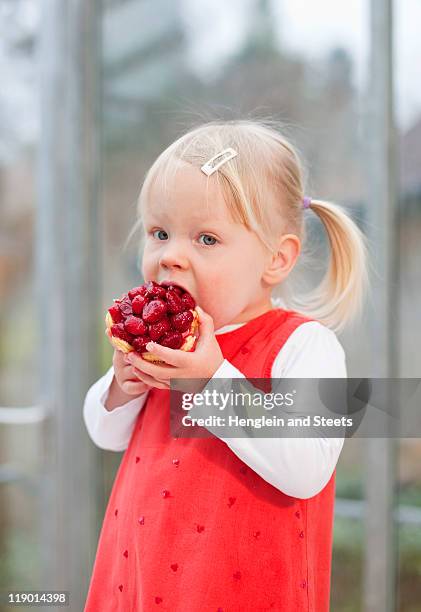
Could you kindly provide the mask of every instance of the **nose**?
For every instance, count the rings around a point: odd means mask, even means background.
[[[162,252],[159,263],[163,269],[186,269],[188,266],[188,260],[184,252],[183,253],[182,245],[172,242],[171,244],[169,243],[165,246]]]

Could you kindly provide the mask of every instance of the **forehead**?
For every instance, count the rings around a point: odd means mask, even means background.
[[[192,222],[199,222],[218,221],[228,223],[233,222],[230,215],[221,190],[215,176],[209,178],[196,167],[183,163],[177,170],[176,175],[165,184],[158,175],[150,187],[148,197],[143,210],[144,218],[161,218],[169,220],[175,217],[182,218],[187,217]]]

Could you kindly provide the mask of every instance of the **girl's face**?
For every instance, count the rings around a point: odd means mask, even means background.
[[[211,178],[208,183],[208,207],[206,201],[207,177],[199,169],[187,164],[183,164],[166,199],[155,184],[151,189],[150,200],[142,215],[146,238],[142,264],[142,270],[145,281],[171,281],[188,290],[205,312],[211,315],[216,329],[228,324],[245,322],[271,309],[271,288],[262,278],[266,266],[271,257],[256,235],[231,219],[216,181]]]

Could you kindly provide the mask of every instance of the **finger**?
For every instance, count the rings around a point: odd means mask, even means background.
[[[151,386],[163,389],[169,389],[169,384],[162,382],[143,372],[138,370],[137,368],[133,367],[133,371],[136,376],[143,382]]]
[[[197,305],[196,309],[199,314],[199,337],[197,343],[196,350],[206,343],[209,338],[214,336],[215,332],[213,318],[200,307]]]
[[[170,381],[168,377],[162,378],[163,379],[152,377],[144,372],[140,371],[140,370],[133,366],[130,366],[131,371],[138,379],[142,379],[144,378],[146,383],[146,378],[148,378],[151,380],[155,380],[161,383],[169,385]]]
[[[174,349],[167,347],[161,345],[153,342],[149,342],[146,346],[147,351],[152,354],[158,357],[168,365],[166,366],[162,366],[163,368],[167,367],[171,367],[178,368],[185,367],[186,363],[186,352],[179,349]],[[142,359],[142,363],[145,363],[146,360]],[[152,362],[146,362],[149,363],[154,363]]]
[[[137,380],[128,380],[123,383],[124,389],[123,389],[127,394],[132,395],[139,395],[145,392],[144,383]]]
[[[118,367],[123,368],[128,365],[131,365],[125,359],[125,354],[120,350],[115,348],[114,353],[113,362],[115,362],[116,363]]]
[[[141,359],[141,363],[139,363],[139,367],[135,366],[140,372],[148,375],[157,380],[168,380],[172,377],[177,377],[176,373],[181,371],[173,366],[165,366],[154,363]]]
[[[147,344],[148,352],[160,358],[161,360],[166,362],[166,365],[157,364],[144,359],[138,354],[133,352],[128,357],[129,361],[136,367],[157,378],[168,377],[169,371],[182,366],[184,363],[185,352],[180,350],[172,349],[151,342]]]

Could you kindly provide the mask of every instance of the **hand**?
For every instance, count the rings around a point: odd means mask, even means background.
[[[138,396],[153,387],[158,385],[158,388],[169,388],[166,386],[162,386],[161,381],[156,381],[147,375],[140,377],[135,375],[132,365],[127,359],[127,354],[120,350],[114,349],[113,360],[114,376],[118,385],[123,393],[129,396]],[[105,332],[108,338],[111,339],[111,334],[108,328]]]
[[[149,342],[146,349],[167,363],[165,365],[152,363],[144,359],[138,354],[133,351],[127,355],[127,359],[133,364],[136,376],[141,380],[159,381],[167,386],[164,388],[170,388],[170,378],[205,379],[210,380],[223,362],[224,358],[214,332],[214,326],[212,317],[197,306],[199,317],[199,337],[194,351],[188,352],[163,346]]]

